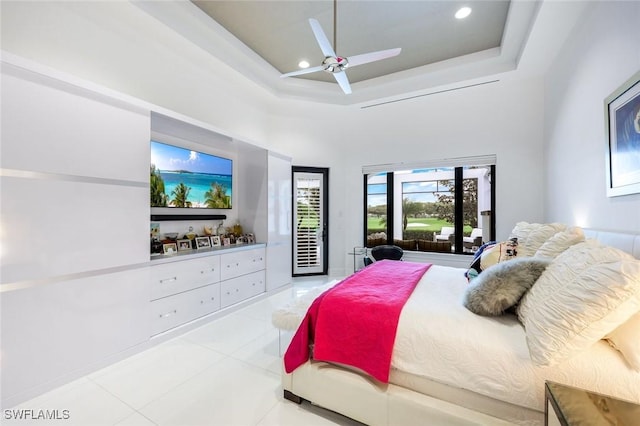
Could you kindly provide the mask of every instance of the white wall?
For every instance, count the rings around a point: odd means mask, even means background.
[[[0,184],[0,295],[1,372],[2,405],[9,406],[31,396],[34,389],[44,384],[50,386],[58,380],[148,340],[150,333],[147,311],[140,308],[148,305],[150,281],[146,264],[149,259],[149,190],[148,179],[150,118],[148,111],[93,93],[80,93],[69,85],[2,62],[2,142]]]
[[[544,215],[543,194],[544,177],[542,144],[543,132],[542,96],[543,82],[535,79],[525,80],[506,79],[497,83],[425,97],[368,109],[336,107],[299,103],[284,104],[278,115],[274,116],[271,140],[278,149],[293,156],[295,164],[330,168],[330,273],[339,274],[343,266],[348,273],[351,266],[347,254],[354,246],[362,245],[363,213],[363,191],[362,166],[366,165],[437,159],[489,154],[497,154],[497,238],[506,238],[516,221],[541,221]]]
[[[339,275],[349,272],[352,260],[345,254],[353,247],[362,243],[362,165],[489,154],[497,154],[497,237],[504,238],[517,220],[540,221],[544,215],[543,195],[542,112],[542,81],[505,79],[497,83],[366,109],[277,99],[167,28],[135,6],[124,2],[2,2],[2,49],[210,124],[221,132],[292,157],[294,165],[330,167],[330,273]]]
[[[545,144],[547,171],[546,192],[546,220],[572,223],[587,227],[640,232],[640,194],[610,198],[606,197],[606,146],[604,115],[604,99],[618,87],[640,69],[640,1],[604,1],[593,5],[582,22],[574,32],[553,64],[546,77],[545,94]]]
[[[262,89],[237,74],[232,67],[217,60],[129,2],[122,1],[76,2],[46,1],[36,2],[2,1],[1,30],[2,49],[56,69],[180,113],[224,130],[224,134],[251,142],[267,140],[265,119],[271,97]]]

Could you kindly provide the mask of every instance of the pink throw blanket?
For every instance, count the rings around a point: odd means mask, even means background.
[[[419,281],[431,265],[429,264],[383,260],[370,265],[347,278],[315,299],[292,340],[284,356],[285,372],[290,373],[308,360],[310,355],[309,344],[314,342],[313,357],[317,360],[340,363],[359,368],[382,382],[388,382],[392,353],[400,314],[404,305]]]

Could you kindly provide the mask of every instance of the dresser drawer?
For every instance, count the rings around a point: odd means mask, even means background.
[[[220,284],[216,283],[182,293],[157,300],[151,301],[151,335],[155,335],[216,311],[220,309]]]
[[[225,280],[261,270],[265,268],[265,251],[263,247],[258,249],[246,250],[231,253],[223,254],[220,257],[221,280]]]
[[[150,316],[150,327],[152,336],[173,328],[186,322],[188,317],[187,315],[188,305],[187,298],[184,293],[180,294],[153,301],[151,303]]]
[[[265,274],[263,270],[221,282],[221,307],[223,308],[260,294],[265,291]]]
[[[217,283],[193,290],[187,293],[189,300],[189,306],[193,309],[189,319],[195,319],[219,310],[221,308],[220,283]]]
[[[205,285],[220,281],[220,256],[211,256],[209,257],[182,261],[152,266],[151,271],[151,281],[150,300],[154,300],[193,289]]]

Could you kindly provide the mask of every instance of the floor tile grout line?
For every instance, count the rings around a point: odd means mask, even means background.
[[[87,379],[95,385],[100,388],[119,401],[134,411],[132,413],[115,423],[113,423],[113,426],[117,425],[128,418],[135,413],[136,413],[144,417],[148,420],[154,425],[158,426],[158,424],[150,419],[134,407],[117,395],[97,382],[92,379],[87,377]]]
[[[236,355],[239,351],[248,346],[252,344],[266,335],[267,333],[253,339],[240,347],[236,349],[231,353],[227,355],[229,357],[233,359],[241,362],[252,367],[260,369],[272,374],[275,374],[271,370],[262,367],[248,362],[244,359],[240,358]]]
[[[224,354],[211,348],[203,347],[223,357],[208,364],[190,375],[183,376],[183,379],[178,382],[164,392],[156,396],[156,397],[139,408],[134,407],[125,401],[119,396],[106,388],[99,383],[88,377],[86,378],[110,394],[141,415],[147,418],[140,410],[141,410],[157,400],[163,397],[180,386],[193,379],[200,374],[205,371],[228,358],[233,359],[230,355]],[[196,343],[188,342],[200,346]],[[156,425],[158,424],[152,421]]]
[[[226,355],[234,359],[252,367],[260,369],[268,373],[278,375],[268,368],[265,368],[261,366],[248,362],[244,359],[241,358],[236,354],[248,346],[253,344],[257,341],[264,338],[269,335],[268,334],[278,330],[270,324],[264,331],[260,333],[260,335],[256,336],[235,349]],[[206,345],[206,343],[191,341],[192,343],[202,345],[207,348],[213,350],[213,349]],[[259,319],[253,318],[249,318],[253,320],[257,320]]]
[[[221,359],[215,363],[216,365],[226,360],[231,360],[258,371],[259,373],[264,374],[273,378],[278,379],[279,377],[278,375],[272,372],[267,370],[248,363],[242,360],[237,359],[231,356],[226,356],[222,359]],[[159,426],[159,424],[150,419],[140,411],[153,404],[157,400],[174,391],[179,387],[184,385],[187,382],[195,378],[195,375],[187,380],[173,387],[169,390],[143,406],[139,409],[135,411],[151,421],[154,425]],[[268,412],[269,412],[281,401],[277,400],[274,404],[274,406],[270,408]],[[204,371],[214,367],[212,363]],[[281,388],[281,383],[277,385]]]
[[[205,368],[201,370],[197,373],[182,381],[169,389],[165,392],[160,395],[147,403],[139,409],[135,411],[137,411],[146,418],[149,418],[140,411],[144,409],[175,390],[184,385],[188,382],[196,378],[200,374],[212,368],[217,365],[226,360],[232,360],[237,361],[236,359],[228,355],[224,355],[222,358],[210,364]],[[156,425],[159,423],[152,422]]]
[[[173,391],[196,377],[203,372],[227,360],[233,360],[251,368],[260,373],[275,379],[280,379],[281,375],[271,368],[240,358],[238,354],[242,349],[247,347],[277,331],[269,321],[269,310],[277,309],[277,305],[286,303],[284,292],[291,292],[291,287],[269,297],[279,296],[283,299],[272,302],[273,306],[265,302],[264,306],[257,308],[252,312],[241,312],[232,313],[228,316],[236,314],[240,317],[261,324],[260,333],[256,335],[229,353],[222,352],[204,343],[199,339],[187,339],[188,332],[154,346],[153,347],[124,359],[122,361],[129,359],[136,355],[141,355],[149,350],[161,347],[169,342],[175,341],[205,349],[222,357],[185,376],[180,376],[180,380],[160,395],[155,396],[153,400],[138,408],[133,406],[117,393],[108,389],[99,382],[104,376],[100,374],[95,377],[96,372],[82,376],[87,382],[96,386],[131,410],[129,414],[115,424],[122,422],[136,413],[155,425],[158,425],[141,411],[151,403]],[[288,301],[296,298],[294,294],[288,293]],[[267,411],[270,412],[277,406],[277,402]],[[278,355],[273,354],[274,358],[281,359]],[[200,326],[205,327],[215,321]],[[225,319],[222,317],[214,321]],[[262,300],[269,301],[268,297]],[[107,366],[111,367],[117,363]],[[266,415],[258,423],[262,421]]]
[[[278,405],[282,403],[282,401],[277,399],[273,406],[256,422],[254,426],[259,426],[270,414],[270,413],[278,407]]]

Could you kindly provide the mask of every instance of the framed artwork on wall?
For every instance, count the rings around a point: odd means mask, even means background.
[[[607,142],[607,196],[612,197],[640,193],[640,72],[639,71],[605,99],[605,127]]]

